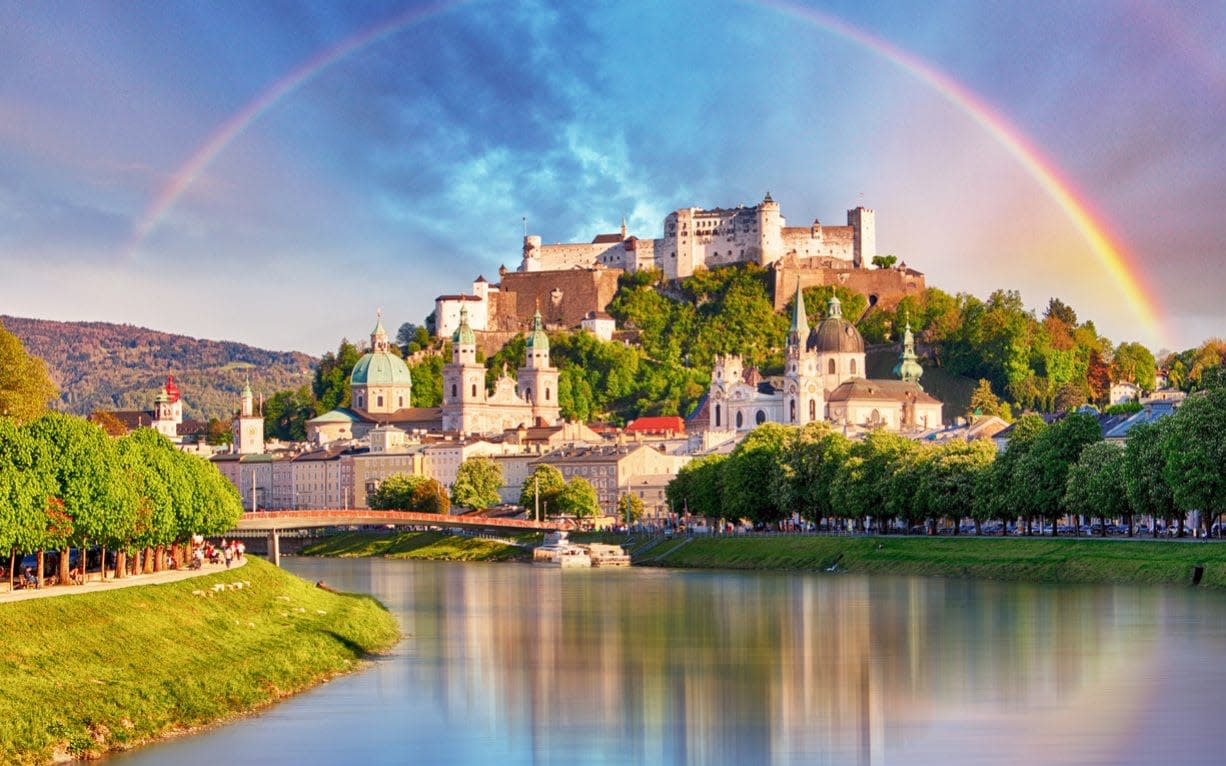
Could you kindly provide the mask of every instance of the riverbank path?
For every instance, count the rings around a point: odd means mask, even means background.
[[[111,578],[104,581],[93,579],[87,580],[84,585],[58,585],[39,588],[26,588],[9,592],[7,581],[0,585],[0,604],[31,599],[84,594],[129,587],[170,583],[195,577],[240,569],[246,562],[248,555],[226,567],[224,563],[212,564],[206,563],[199,569],[194,570],[189,568],[165,570],[149,574],[127,575],[120,579]]]

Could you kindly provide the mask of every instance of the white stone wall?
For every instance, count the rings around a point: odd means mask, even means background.
[[[461,306],[467,307],[470,328],[483,331],[489,329],[489,292],[487,288],[482,296],[440,297],[435,300],[435,338],[450,338],[459,327]]]

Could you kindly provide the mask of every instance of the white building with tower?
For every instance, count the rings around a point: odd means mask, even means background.
[[[233,451],[241,455],[261,454],[265,451],[264,432],[264,422],[262,413],[256,411],[253,393],[248,379],[240,396],[241,407],[238,415],[232,422]]]

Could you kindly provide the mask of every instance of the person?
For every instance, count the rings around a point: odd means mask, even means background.
[[[28,565],[24,570],[23,574],[23,578],[24,587],[29,587],[38,588],[39,586],[37,579]]]
[[[70,570],[70,582],[78,585],[83,584],[82,572],[79,564],[74,566]]]
[[[223,555],[226,567],[228,569],[230,568],[232,560],[232,547],[223,545]]]
[[[197,570],[202,568],[204,560],[204,551],[203,547],[197,547],[193,549],[192,560],[192,568]]]
[[[237,559],[241,561],[245,553],[245,543],[240,540],[237,542],[236,547]]]

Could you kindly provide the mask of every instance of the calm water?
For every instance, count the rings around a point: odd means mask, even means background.
[[[633,570],[562,571],[514,565],[348,560],[287,559],[287,567],[305,577],[377,595],[398,615],[407,638],[374,667],[278,705],[260,717],[107,760],[107,765],[264,763],[269,764],[411,763],[460,765],[493,763],[1136,764],[1223,764],[1226,750],[1220,742],[1226,686],[1226,599],[1221,594],[1179,589],[1041,587],[922,579]]]

